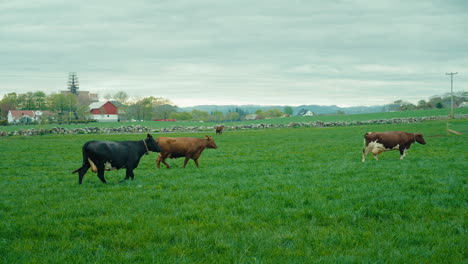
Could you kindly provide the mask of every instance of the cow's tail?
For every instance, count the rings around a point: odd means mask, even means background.
[[[72,172],[72,173],[76,173],[80,171],[83,167],[90,167],[89,160],[89,158],[86,150],[89,143],[90,142],[88,142],[84,144],[82,149],[83,161],[82,166],[79,168],[73,171]]]

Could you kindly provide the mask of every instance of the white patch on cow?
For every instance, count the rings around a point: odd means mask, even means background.
[[[378,160],[377,155],[381,154],[382,152],[394,150],[398,150],[399,148],[399,144],[392,148],[386,148],[383,144],[379,143],[378,144],[378,140],[376,140],[371,142],[365,147],[365,151],[364,149],[363,154],[362,162],[365,162],[365,158],[369,152],[372,152],[375,160]]]
[[[399,148],[399,144],[398,144],[392,148],[387,148],[382,144],[377,142],[377,139],[376,141],[370,142],[368,146],[368,148],[370,148],[372,152],[373,153],[377,155],[385,151],[398,150]]]
[[[112,166],[110,162],[106,162],[105,164],[104,162],[104,168],[106,171],[115,170],[118,168],[112,167]]]
[[[377,142],[377,139],[376,141],[370,142],[367,147],[374,155],[378,155],[379,154],[386,150],[386,149],[383,144]]]

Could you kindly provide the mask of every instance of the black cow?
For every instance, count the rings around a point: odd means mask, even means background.
[[[133,170],[137,167],[142,156],[149,153],[149,151],[160,152],[160,147],[149,133],[146,139],[138,141],[90,141],[85,143],[82,148],[83,156],[83,166],[77,169],[73,173],[79,172],[79,184],[82,184],[82,180],[87,170],[91,167],[92,171],[97,173],[97,175],[102,182],[106,183],[104,175],[104,170],[112,170],[126,168],[126,176],[124,180],[128,180],[130,177],[133,181],[134,175]]]

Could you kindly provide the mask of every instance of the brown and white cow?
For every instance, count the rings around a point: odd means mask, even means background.
[[[166,163],[165,158],[174,158],[185,157],[185,159],[183,167],[185,168],[187,163],[189,159],[193,159],[197,168],[199,167],[198,160],[202,152],[207,148],[212,148],[216,149],[217,146],[214,140],[211,136],[205,136],[205,138],[185,137],[160,137],[157,139],[157,143],[161,150],[156,161],[158,169],[161,161],[167,168],[170,168],[169,164]]]
[[[378,155],[385,151],[396,150],[400,150],[400,161],[404,158],[408,149],[410,148],[411,144],[417,142],[424,145],[426,143],[421,133],[411,133],[399,131],[390,131],[388,132],[369,132],[364,135],[365,143],[364,148],[362,152],[362,162],[365,162],[366,157],[370,151],[372,152],[374,159],[378,160],[377,155]]]

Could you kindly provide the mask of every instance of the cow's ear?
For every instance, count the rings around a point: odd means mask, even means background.
[[[152,137],[148,132],[147,137],[151,139]]]
[[[210,140],[210,136],[206,135],[205,134],[205,138],[209,140]]]

